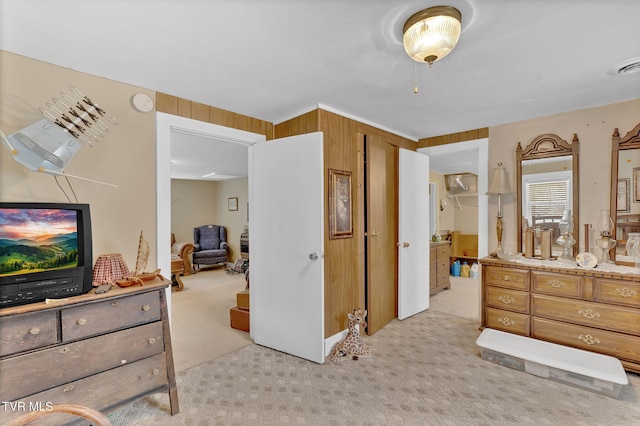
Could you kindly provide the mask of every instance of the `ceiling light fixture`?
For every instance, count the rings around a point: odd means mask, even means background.
[[[451,52],[458,42],[461,31],[461,14],[458,9],[448,6],[436,6],[419,11],[410,17],[406,22],[403,29],[403,45],[408,55],[417,62],[427,62],[431,68],[433,62],[443,58]]]
[[[206,178],[211,177],[217,174],[215,173],[217,172],[211,172],[213,173],[209,173],[202,176],[202,178]]]

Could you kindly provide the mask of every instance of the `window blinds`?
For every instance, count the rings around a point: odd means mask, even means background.
[[[532,217],[556,216],[561,217],[564,209],[569,207],[569,190],[568,186],[569,182],[566,180],[554,180],[551,181],[531,183],[527,184],[527,197]]]

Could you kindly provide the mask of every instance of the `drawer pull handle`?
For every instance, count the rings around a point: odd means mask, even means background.
[[[157,369],[153,369],[152,372],[153,375],[158,375],[160,372],[160,370],[156,368]]]
[[[37,335],[39,334],[41,330],[39,328],[35,327],[29,330],[29,334],[33,335]]]
[[[119,306],[119,302],[117,301],[115,301],[111,303],[112,308],[113,307],[115,307]]]
[[[599,344],[600,342],[600,340],[596,337],[594,337],[588,334],[586,335],[582,335],[582,334],[578,336],[579,340],[580,340],[586,344],[589,345]]]
[[[148,305],[143,305],[142,308],[143,311],[148,311],[150,310],[150,306]]]
[[[623,297],[632,297],[637,295],[638,293],[634,290],[633,290],[626,288],[616,288],[615,292],[619,295]]]
[[[556,288],[561,288],[566,286],[567,285],[563,282],[556,279],[554,279],[548,282],[548,283],[551,287]]]
[[[503,281],[510,281],[511,278],[509,277],[511,276],[505,275],[503,277]]]
[[[67,353],[69,352],[69,348],[65,347],[59,349],[59,353],[63,353],[61,354]]]
[[[593,310],[589,308],[583,308],[578,311],[578,313],[586,318],[591,319],[599,318],[600,316],[599,312]]]
[[[63,392],[69,392],[74,390],[75,389],[75,385],[70,385],[66,386],[63,390]]]
[[[86,324],[87,322],[88,321],[84,318],[81,318],[77,320],[77,324],[81,326]]]
[[[148,343],[152,345],[155,344],[156,340],[156,339],[152,337],[148,339]]]
[[[507,317],[502,317],[504,318],[499,318],[498,321],[499,322],[502,324],[507,327],[515,325],[515,322],[509,318]]]
[[[498,300],[507,305],[512,303],[516,301],[515,300],[514,298],[507,295],[502,295],[498,297]]]

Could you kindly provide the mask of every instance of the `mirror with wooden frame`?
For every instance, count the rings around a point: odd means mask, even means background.
[[[569,210],[573,221],[572,235],[576,242],[573,246],[573,256],[577,256],[579,245],[579,141],[575,133],[571,144],[554,134],[544,134],[535,138],[523,149],[519,141],[516,150],[516,192],[518,217],[517,222],[517,238],[519,250],[523,252],[523,232],[527,224],[534,229],[536,238],[534,256],[540,256],[539,238],[541,230],[548,229],[552,231],[552,257],[558,257],[564,250],[556,241],[560,235],[559,224],[565,210]]]
[[[617,244],[610,252],[611,259],[617,264],[634,265],[634,260],[627,252],[626,247],[629,236],[635,233],[640,233],[640,122],[636,127],[627,133],[624,137],[620,137],[618,128],[615,129],[612,138],[611,175],[610,198],[610,215],[614,225],[611,237],[617,240]],[[596,230],[596,238],[600,238]]]

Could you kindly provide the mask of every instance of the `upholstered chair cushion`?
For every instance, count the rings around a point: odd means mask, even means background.
[[[228,246],[225,227],[217,225],[205,225],[194,228],[194,241],[193,262],[194,266],[198,266],[202,264],[207,265],[226,263],[228,251]]]

